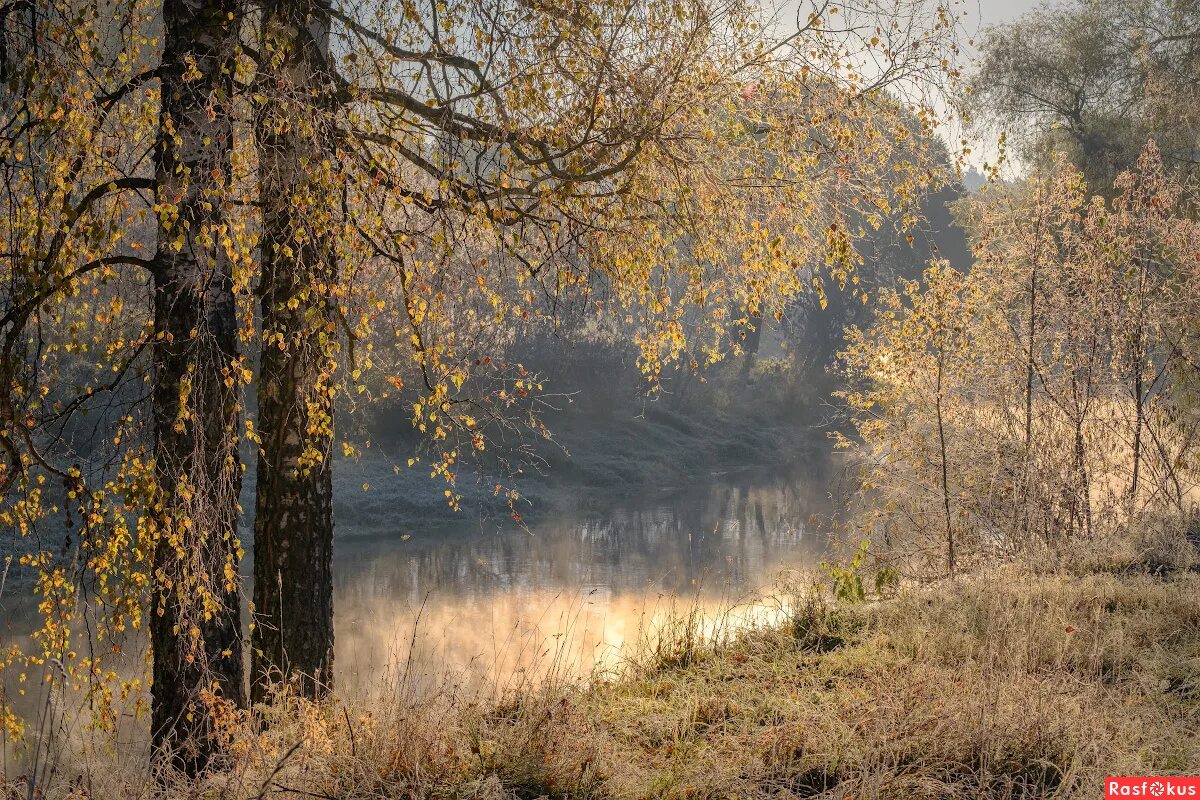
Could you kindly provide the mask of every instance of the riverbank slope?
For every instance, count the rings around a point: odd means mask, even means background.
[[[498,701],[465,691],[452,675],[422,685],[402,671],[382,686],[374,701],[284,702],[269,710],[271,725],[253,734],[247,727],[231,726],[233,768],[198,785],[172,787],[168,796],[246,798],[289,797],[358,798],[1100,798],[1104,776],[1200,773],[1200,573],[1195,545],[1181,535],[1112,543],[1088,543],[1055,556],[986,569],[932,586],[904,586],[892,597],[848,604],[811,591],[779,597],[789,610],[782,623],[714,635],[703,620],[685,615],[650,633],[616,673],[581,682],[564,678],[533,681],[520,694]],[[143,797],[151,783],[138,766],[126,772],[96,756],[77,763],[61,763],[45,796]]]

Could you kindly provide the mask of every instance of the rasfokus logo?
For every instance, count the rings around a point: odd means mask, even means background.
[[[1174,776],[1124,776],[1105,778],[1105,800],[1112,800],[1116,798],[1196,798],[1200,800],[1200,777]]]

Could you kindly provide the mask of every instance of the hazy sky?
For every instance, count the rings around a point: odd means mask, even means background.
[[[963,22],[964,33],[972,37],[978,34],[983,26],[1009,21],[1042,4],[1043,0],[963,0],[963,4],[955,6],[955,10],[965,15]],[[812,0],[778,0],[774,3],[768,0],[762,4],[768,8],[775,7],[780,9],[779,18],[785,27],[795,18],[797,8],[802,5],[809,9],[813,5]]]
[[[986,25],[1008,22],[1043,4],[1044,0],[966,0],[961,10],[968,15],[964,20],[964,33],[971,38],[976,37]],[[984,163],[995,161],[997,149],[994,141],[989,137],[982,140],[971,141],[973,152],[967,159],[967,163],[978,170]],[[1010,161],[1007,169],[1014,170],[1019,173],[1023,168],[1013,153],[1009,153]],[[975,55],[974,48],[967,47],[965,54],[969,57]],[[945,137],[952,140],[954,136]]]
[[[1017,17],[1040,4],[1037,0],[968,0],[963,9],[969,16],[967,23],[968,30],[973,35],[980,24],[984,25],[1007,21]]]
[[[1062,0],[964,0],[960,5],[953,5],[955,11],[962,15],[960,33],[964,39],[975,39],[987,25],[1012,21],[1029,11],[1047,3],[1053,4]],[[802,5],[808,9],[815,3],[820,4],[819,0],[762,0],[765,7],[777,7],[780,20],[784,26],[795,19],[798,8]],[[971,142],[973,153],[967,160],[968,164],[977,167],[995,158],[996,151],[995,142],[975,140]],[[943,134],[953,149],[957,146],[957,139],[963,133],[952,125],[943,129]],[[964,46],[963,51],[964,60],[968,60],[977,54],[974,47]],[[1019,165],[1010,161],[1010,167],[1019,169]]]

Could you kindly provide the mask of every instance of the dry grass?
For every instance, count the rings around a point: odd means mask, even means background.
[[[331,798],[789,798],[1096,798],[1105,774],[1200,773],[1200,579],[1188,550],[1159,543],[1153,551],[1135,543],[1068,553],[1056,568],[1011,565],[929,588],[908,588],[892,599],[844,607],[808,594],[785,625],[720,635],[698,633],[699,619],[685,617],[658,633],[617,676],[585,683],[545,682],[498,702],[462,691],[451,676],[415,692],[411,675],[400,675],[384,687],[387,702],[280,706],[265,733],[235,735],[236,766],[200,785],[171,787],[171,796],[227,798],[302,797]],[[117,799],[153,795],[153,783],[119,770],[77,772],[63,764],[53,794]]]

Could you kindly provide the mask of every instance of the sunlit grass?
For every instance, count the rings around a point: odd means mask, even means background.
[[[251,798],[278,796],[337,798],[463,797],[724,798],[740,797],[921,798],[1097,797],[1105,774],[1187,773],[1200,767],[1200,580],[1193,546],[1154,535],[1070,549],[1055,562],[1016,563],[929,587],[903,586],[894,598],[847,605],[810,591],[810,576],[794,576],[769,597],[738,606],[703,607],[682,599],[661,606],[615,656],[590,671],[553,646],[535,651],[546,662],[486,685],[434,658],[400,658],[380,675],[373,690],[315,705],[292,699],[259,711],[271,724],[255,728],[231,719],[232,768],[197,785],[170,787],[172,796]],[[60,763],[47,796],[66,796],[74,785],[87,797],[149,797],[153,784],[135,760],[93,752],[84,762]]]

